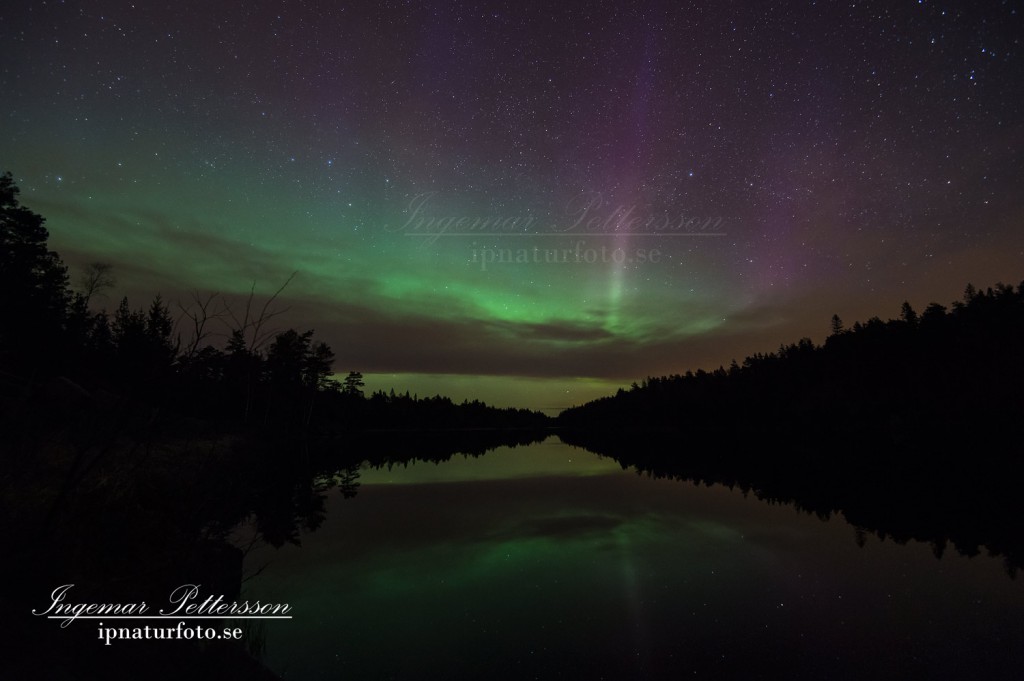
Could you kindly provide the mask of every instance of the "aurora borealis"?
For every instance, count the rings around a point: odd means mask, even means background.
[[[52,244],[76,275],[89,262],[111,262],[118,281],[107,307],[124,294],[140,306],[159,291],[167,300],[184,300],[195,289],[241,299],[253,284],[266,296],[297,271],[281,298],[284,323],[315,330],[337,353],[336,371],[362,370],[370,386],[554,409],[578,403],[646,376],[715,366],[807,336],[821,341],[833,312],[849,322],[896,314],[904,298],[917,307],[957,299],[968,280],[980,286],[1024,279],[1024,231],[1021,9],[1015,2],[449,3],[185,2],[96,2],[14,2],[0,7],[0,169],[13,172],[24,204],[46,216]]]

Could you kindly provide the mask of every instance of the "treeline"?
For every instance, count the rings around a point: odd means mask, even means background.
[[[351,371],[342,382],[333,378],[334,352],[310,330],[273,331],[274,303],[284,286],[261,305],[252,293],[242,305],[231,306],[219,295],[194,293],[191,300],[171,306],[158,295],[147,307],[134,308],[125,297],[113,312],[94,310],[96,298],[115,285],[110,265],[92,263],[73,288],[59,255],[48,248],[44,218],[19,204],[17,187],[9,173],[0,176],[0,405],[12,411],[34,396],[37,402],[72,402],[103,393],[206,420],[223,420],[290,431],[347,428],[509,428],[542,426],[546,416],[525,410],[492,408],[479,402],[456,403],[439,396],[427,398],[380,393],[364,397],[362,375]]]
[[[1024,353],[1020,352],[1024,329],[1024,286],[997,285],[980,291],[968,284],[962,299],[947,307],[933,302],[919,315],[908,302],[903,304],[899,318],[882,321],[878,316],[847,329],[837,315],[832,318],[830,335],[820,347],[807,338],[765,354],[758,354],[710,372],[702,370],[644,380],[617,394],[562,412],[557,422],[564,427],[610,429],[628,428],[733,433],[801,432],[842,437],[881,436],[888,442],[905,443],[924,438],[942,439],[954,432],[975,441],[1019,427],[1024,409]]]
[[[141,308],[122,298],[112,311],[98,310],[97,301],[115,286],[113,269],[101,263],[89,266],[73,286],[61,257],[49,249],[43,217],[19,205],[17,188],[9,174],[0,175],[0,464],[0,526],[9,542],[0,578],[18,586],[6,610],[27,613],[57,584],[73,583],[80,602],[159,602],[177,585],[192,583],[234,599],[242,587],[243,550],[231,539],[242,522],[254,539],[277,547],[319,527],[326,517],[328,494],[355,495],[362,462],[388,466],[415,456],[440,461],[459,451],[475,455],[494,447],[521,444],[543,437],[544,414],[447,399],[379,392],[367,397],[358,371],[336,380],[334,351],[310,330],[276,330],[278,292],[259,302],[254,294],[233,305],[217,294],[197,294],[179,304],[157,298]],[[130,676],[153,678],[272,678],[235,647],[157,646],[138,640],[131,673],[113,670],[85,628],[60,629],[48,620],[12,617],[0,630],[14,652],[0,664],[2,678]],[[38,652],[59,648],[67,653],[58,659]]]
[[[905,302],[898,318],[883,321],[876,317],[848,328],[834,315],[826,342],[817,346],[808,338],[718,369],[648,379],[616,394],[564,412],[558,417],[561,438],[654,476],[737,487],[767,501],[789,503],[825,518],[840,512],[859,532],[900,541],[916,540],[930,543],[938,556],[950,545],[961,554],[974,555],[985,549],[1002,557],[1011,576],[1024,567],[1024,544],[1018,525],[1024,462],[1016,451],[1024,433],[1024,352],[1024,288],[1000,284],[980,291],[971,286],[949,307],[932,303],[920,314]]]

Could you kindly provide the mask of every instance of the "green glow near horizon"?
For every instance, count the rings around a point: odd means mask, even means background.
[[[586,451],[566,446],[553,437],[541,444],[517,448],[501,447],[481,457],[456,456],[441,464],[417,461],[381,468],[362,468],[359,480],[362,486],[379,485],[427,484],[471,481],[520,479],[526,477],[569,476],[586,476],[622,473],[622,466],[612,459],[598,457]]]
[[[377,374],[364,374],[366,395],[379,390],[388,393],[392,389],[398,394],[410,393],[422,398],[437,395],[447,396],[456,402],[476,399],[498,407],[528,407],[553,415],[566,408],[615,393],[618,389],[628,387],[628,382],[589,378],[552,378],[505,376],[484,376],[457,374]],[[344,375],[340,374],[336,377],[341,380]]]

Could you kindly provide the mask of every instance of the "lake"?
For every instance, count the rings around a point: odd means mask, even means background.
[[[318,531],[302,535],[302,547],[258,548],[245,560],[248,574],[263,569],[243,585],[243,596],[293,605],[293,620],[266,622],[266,666],[286,679],[641,679],[645,678],[788,679],[1020,678],[1024,654],[1024,584],[1008,576],[1000,560],[983,555],[968,559],[950,550],[939,560],[929,544],[884,542],[836,517],[826,520],[725,487],[650,478],[552,437],[540,444],[495,450],[477,458],[457,456],[441,464],[419,462],[361,471],[358,495],[347,500],[335,490],[328,500],[326,521]]]

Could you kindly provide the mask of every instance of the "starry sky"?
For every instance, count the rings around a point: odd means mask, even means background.
[[[118,283],[99,304],[114,307],[122,294],[141,307],[154,295],[187,303],[190,291],[218,292],[238,306],[253,285],[262,300],[298,272],[278,298],[281,325],[312,329],[337,352],[336,371],[362,370],[369,386],[555,410],[613,391],[645,376],[713,367],[808,336],[821,343],[834,312],[847,321],[894,317],[905,299],[916,307],[958,299],[967,281],[983,286],[1024,279],[1022,2],[383,2],[251,1],[243,3],[17,0],[0,6],[0,169],[13,172],[24,204],[46,216],[52,244],[70,267],[73,282],[88,262],[111,262]]]

